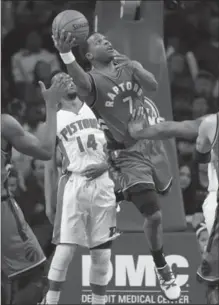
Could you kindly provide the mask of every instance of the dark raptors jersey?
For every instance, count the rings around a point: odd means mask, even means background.
[[[109,130],[108,135],[106,131],[107,139],[113,140],[118,143],[122,143],[128,146],[135,143],[128,134],[127,128],[129,119],[133,109],[138,107],[144,103],[144,96],[143,91],[139,84],[135,79],[131,68],[127,67],[122,67],[113,75],[105,74],[101,72],[94,69],[90,72],[94,82],[96,90],[96,99],[94,104],[93,109],[98,118],[102,119],[104,123],[105,123]]]

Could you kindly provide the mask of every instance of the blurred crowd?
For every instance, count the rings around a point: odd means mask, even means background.
[[[45,107],[39,90],[38,81],[42,80],[48,87],[52,75],[64,68],[53,46],[51,35],[51,25],[54,17],[61,11],[67,9],[74,9],[82,12],[87,18],[93,32],[95,0],[67,1],[40,1],[2,1],[2,107],[19,121],[25,129],[37,135],[40,131],[40,127],[45,117]],[[177,10],[165,9],[165,19],[164,23],[165,43],[171,89],[174,120],[178,121],[197,118],[206,114],[219,111],[219,39],[219,5],[217,1],[185,1],[185,8]],[[13,150],[13,168],[9,183],[10,189],[20,205],[28,222],[34,230],[42,245],[46,244],[51,235],[52,229],[45,215],[44,180],[44,163],[21,154]],[[196,234],[205,234],[204,227],[199,225],[203,220],[201,212],[201,205],[207,193],[208,180],[207,175],[207,167],[203,165],[197,166],[193,161],[193,152],[195,143],[190,141],[178,140],[177,145],[179,160],[180,180],[184,201],[185,210],[188,221],[198,230]],[[77,61],[86,69],[86,64],[80,56],[80,52],[75,49]],[[43,226],[47,226],[47,237],[44,233]]]

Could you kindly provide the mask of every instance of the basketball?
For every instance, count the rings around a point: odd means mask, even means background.
[[[58,30],[59,34],[63,29],[67,32],[71,32],[74,36],[76,39],[75,43],[79,44],[85,41],[87,38],[89,34],[89,25],[87,20],[85,16],[81,13],[77,11],[73,10],[65,10],[57,15],[53,21],[52,28],[53,35],[55,30]]]

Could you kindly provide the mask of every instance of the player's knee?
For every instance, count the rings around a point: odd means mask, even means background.
[[[162,222],[162,214],[160,210],[157,210],[157,211],[152,214],[153,215],[149,215],[145,218],[147,219],[147,223],[150,224],[151,227],[155,227],[159,226]]]
[[[111,254],[111,250],[109,249],[95,249],[97,250],[92,250],[90,251],[91,257],[90,279],[90,283],[103,286],[108,284],[109,275],[108,277],[109,270]]]
[[[75,245],[60,244],[58,245],[57,245],[53,259],[52,264],[53,265],[55,264],[57,269],[64,269],[68,267],[72,259],[75,252],[77,246]]]

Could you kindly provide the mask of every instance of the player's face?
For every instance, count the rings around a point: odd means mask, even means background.
[[[8,186],[9,190],[11,193],[11,194],[15,195],[16,192],[18,187],[18,182],[16,177],[9,177],[8,182]]]
[[[73,80],[68,74],[64,73],[60,73],[58,74],[57,74],[53,77],[52,82],[56,81],[56,80],[58,81],[60,77],[61,77],[65,84],[64,91],[65,89],[66,95],[65,97],[68,99],[75,99],[76,95],[77,95],[76,91],[76,87],[73,81]]]
[[[96,33],[89,37],[88,42],[89,49],[87,55],[88,59],[92,61],[93,60],[108,63],[112,61],[114,57],[114,50],[111,43],[110,43],[106,37],[100,34]]]

